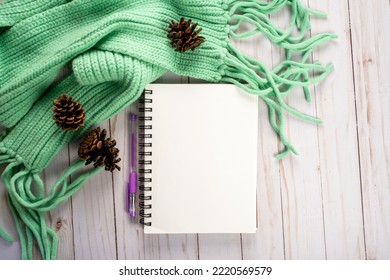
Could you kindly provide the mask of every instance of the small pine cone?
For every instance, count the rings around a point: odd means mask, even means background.
[[[59,99],[54,101],[54,108],[53,110],[54,114],[53,118],[58,126],[65,130],[77,130],[84,125],[85,115],[85,111],[80,103],[75,101],[73,97],[69,97],[65,94],[62,94]]]
[[[90,164],[92,162],[96,161],[97,156],[99,155],[99,151],[103,146],[103,142],[105,141],[106,133],[107,133],[105,129],[104,128],[102,132],[100,129],[100,127],[99,127],[89,132],[81,143],[79,147],[78,152],[79,157],[83,160],[86,160],[86,164]]]
[[[191,18],[186,21],[182,17],[179,22],[172,21],[169,26],[170,30],[167,36],[172,40],[171,46],[175,48],[175,50],[180,52],[184,52],[191,49],[193,51],[205,41],[205,38],[199,35],[202,29],[202,27],[195,31],[198,24],[199,23],[191,24]]]
[[[122,159],[118,158],[119,149],[115,148],[116,141],[109,138],[105,140],[107,133],[106,129],[100,130],[99,127],[89,133],[84,139],[80,145],[78,150],[78,154],[81,159],[86,160],[86,165],[91,164],[89,163],[94,162],[94,168],[105,165],[105,170],[110,171],[117,169],[120,171],[120,167],[116,164]]]

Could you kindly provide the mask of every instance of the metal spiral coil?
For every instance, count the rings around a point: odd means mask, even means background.
[[[152,118],[151,114],[153,110],[151,104],[153,103],[151,90],[144,90],[142,97],[138,101],[139,123],[138,127],[139,133],[138,132],[139,138],[139,175],[139,188],[140,192],[139,197],[140,201],[139,205],[140,209],[139,213],[140,217],[140,223],[146,226],[151,226],[152,224],[151,219],[153,214],[148,211],[152,208],[151,200],[153,196],[145,194],[153,189],[151,185],[152,181],[151,175],[152,173],[152,167],[151,169],[152,161],[151,159],[152,153],[151,149],[152,145],[151,141],[152,137]]]

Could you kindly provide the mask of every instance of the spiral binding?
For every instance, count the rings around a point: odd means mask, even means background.
[[[140,122],[138,126],[139,132],[139,155],[139,189],[141,192],[139,195],[140,202],[139,204],[140,210],[139,214],[141,218],[140,223],[146,226],[151,226],[152,224],[151,220],[152,215],[149,211],[152,207],[151,203],[152,197],[151,195],[146,195],[145,192],[150,192],[152,188],[151,184],[153,179],[150,177],[152,173],[152,162],[151,158],[152,154],[152,141],[151,143],[152,135],[152,115],[151,117],[152,109],[152,90],[144,90],[144,92],[138,103],[139,120]]]

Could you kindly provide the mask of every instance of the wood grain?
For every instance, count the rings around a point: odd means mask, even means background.
[[[291,155],[279,162],[283,218],[283,229],[286,259],[322,259],[326,258],[324,240],[324,229],[322,209],[321,183],[319,173],[318,131],[316,126],[310,123],[300,121],[292,115],[286,114],[286,135],[299,152],[300,156]],[[306,103],[302,90],[298,88],[289,95],[286,102],[292,107],[308,115],[315,116],[317,115],[314,104]],[[285,11],[272,16],[272,20],[281,27],[287,27],[290,21],[288,13]],[[280,48],[274,47],[273,52],[274,64],[279,63],[283,57],[284,53]]]
[[[390,259],[390,253],[390,171],[390,127],[388,123],[390,118],[389,110],[390,106],[390,52],[389,48],[390,40],[387,30],[390,23],[390,6],[387,0],[369,2],[362,0],[350,1],[351,28],[355,87],[356,91],[356,104],[359,144],[359,156],[360,160],[364,218],[367,259]]]
[[[321,32],[331,32],[338,35],[338,39],[316,49],[313,54],[313,60],[325,63],[333,63],[335,69],[328,79],[319,84],[313,89],[315,93],[315,104],[318,117],[322,119],[324,123],[318,129],[319,158],[320,162],[319,176],[321,181],[326,252],[327,259],[365,259],[365,255],[362,208],[361,201],[359,158],[356,152],[358,149],[356,123],[356,112],[354,104],[355,94],[354,96],[353,74],[349,25],[348,1],[331,1],[309,0],[309,6],[325,12],[329,15],[326,20],[319,18],[312,18],[312,30],[313,34]]]
[[[58,251],[57,259],[74,259],[74,246],[73,225],[73,221],[72,200],[70,199],[59,205],[53,210],[48,213],[47,218],[48,216],[47,222],[57,234],[59,238]],[[53,160],[51,164],[46,168],[42,174],[43,180],[45,184],[47,192],[48,193],[55,182],[57,181],[59,174],[62,174],[69,165],[69,155],[68,144]]]
[[[112,175],[110,172],[103,171],[89,179],[79,191],[73,195],[72,203],[73,213],[74,241],[75,259],[117,259],[115,217],[113,192]],[[77,153],[78,143],[73,143],[70,147],[70,161],[74,162],[78,157]],[[109,130],[109,122],[107,121],[100,124],[100,128]]]
[[[257,185],[257,224],[258,228],[256,234],[242,234],[242,243],[243,259],[284,259],[284,244],[283,227],[282,206],[280,182],[280,176],[278,162],[275,156],[278,152],[278,143],[276,134],[268,122],[268,111],[267,107],[263,101],[259,98],[258,129],[258,162]],[[234,41],[235,45],[243,52],[262,61],[267,67],[272,68],[275,66],[273,62],[272,51],[272,44],[263,35],[259,35],[246,40]],[[241,30],[248,30],[251,26],[243,26]]]

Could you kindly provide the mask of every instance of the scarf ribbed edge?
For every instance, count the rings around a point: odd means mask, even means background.
[[[0,165],[8,164],[3,173],[2,178],[9,198],[8,203],[15,221],[21,247],[22,259],[32,259],[33,241],[36,242],[41,254],[44,259],[55,259],[58,245],[58,238],[54,231],[46,224],[44,213],[52,210],[80,189],[91,176],[101,171],[104,167],[97,168],[90,171],[79,172],[86,162],[78,160],[66,170],[51,188],[49,195],[44,195],[45,189],[44,183],[39,174],[43,168],[35,167],[34,161],[29,161],[11,148],[12,143],[0,142]],[[36,104],[32,110],[37,110],[41,112],[50,112],[51,104],[49,108],[44,107],[52,102],[52,95],[58,96],[57,91],[64,87],[70,89],[72,85],[87,86],[89,82],[105,84],[104,81],[119,78],[123,79],[124,83],[129,86],[133,78],[137,81],[137,86],[132,86],[131,91],[138,92],[125,98],[123,94],[116,97],[124,99],[111,109],[111,113],[117,113],[138,98],[147,84],[162,75],[165,70],[154,66],[148,66],[144,63],[137,63],[132,58],[122,65],[120,73],[116,67],[106,69],[98,76],[93,75],[94,80],[82,74],[92,74],[97,68],[102,71],[101,65],[86,63],[82,55],[76,59],[77,63],[73,65],[77,70],[78,76],[72,75],[66,78],[40,101],[44,104]],[[108,52],[95,50],[88,53],[89,59],[94,58],[93,62],[106,62]],[[103,109],[95,108],[96,115],[85,123],[86,128],[92,126],[91,119],[95,119],[99,122],[105,120]],[[125,64],[128,68],[133,62],[139,73],[129,72],[129,68],[125,72]],[[9,241],[13,241],[4,231],[0,230],[0,236]],[[77,131],[65,139],[75,138],[81,134]],[[30,129],[30,121],[23,120],[27,127],[26,129]],[[54,135],[59,128],[54,125],[54,130],[49,133]],[[14,128],[10,133],[15,133],[16,139],[20,139]],[[91,100],[82,103],[88,108]],[[19,127],[20,133],[25,133],[25,130]],[[69,177],[72,176],[72,183],[68,184]],[[93,91],[88,91],[91,95],[95,96]],[[35,188],[33,194],[32,187],[33,183]],[[142,70],[146,71],[140,76]],[[124,91],[123,85],[119,87]],[[64,140],[67,144],[69,141]]]

